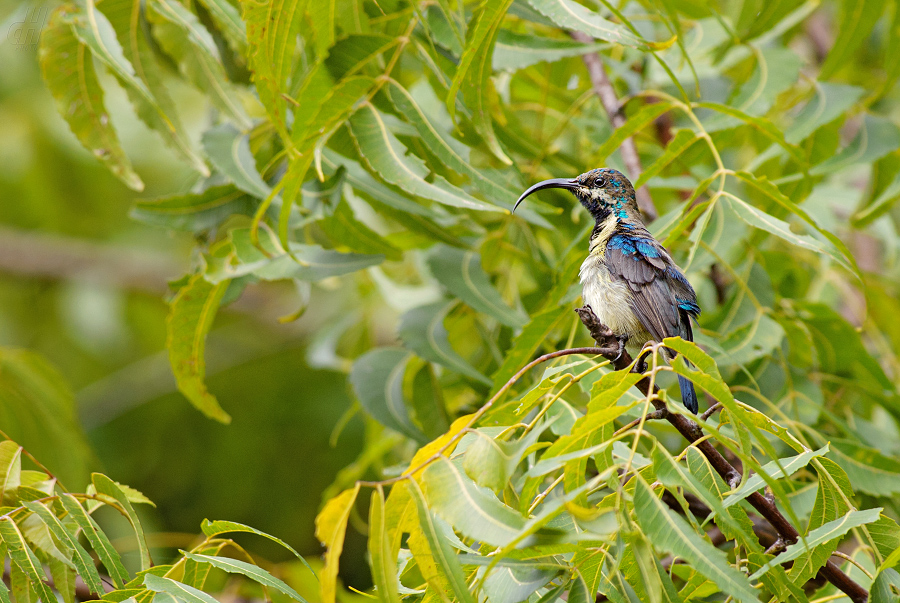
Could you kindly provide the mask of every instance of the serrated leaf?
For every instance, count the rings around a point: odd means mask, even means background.
[[[0,445],[0,504],[9,506],[13,506],[16,500],[16,492],[21,482],[21,456],[23,448],[11,440],[4,440]]]
[[[429,170],[421,159],[408,153],[408,150],[387,127],[382,117],[372,105],[365,105],[350,118],[351,131],[361,154],[372,170],[389,183],[396,185],[409,193],[427,198],[449,206],[481,211],[505,211],[500,208],[473,198],[439,176],[435,176],[433,182],[428,182],[424,179]]]
[[[72,560],[79,575],[92,593],[102,596],[105,592],[100,576],[90,555],[78,541],[63,525],[57,516],[42,503],[31,501],[22,504],[43,521],[56,539],[74,551]]]
[[[137,541],[141,564],[141,569],[146,570],[150,568],[152,562],[141,522],[131,503],[127,494],[120,486],[120,485],[101,473],[94,473],[92,476],[92,483],[99,495],[105,495],[114,499],[122,508],[125,512],[134,530]]]
[[[227,424],[232,419],[221,407],[215,397],[208,391],[204,382],[205,376],[205,341],[229,282],[226,280],[213,284],[205,280],[202,274],[196,274],[191,277],[186,285],[182,287],[171,303],[167,323],[167,346],[169,358],[178,388],[194,406],[208,417]]]
[[[409,414],[409,410],[403,395],[403,379],[405,370],[411,355],[405,350],[393,348],[379,348],[370,351],[356,359],[351,370],[349,380],[363,409],[380,423],[417,441],[423,442],[427,439],[414,424]]]
[[[30,585],[36,590],[38,595],[44,603],[56,603],[56,597],[44,581],[41,570],[41,564],[34,553],[27,545],[14,520],[7,516],[0,517],[0,538],[7,548],[7,552],[11,560],[27,578]]]
[[[64,509],[82,531],[91,547],[98,556],[115,584],[116,588],[122,588],[129,580],[128,574],[121,562],[121,558],[105,534],[87,513],[77,499],[71,495],[65,493],[59,499]]]
[[[490,490],[476,485],[448,460],[440,458],[424,469],[421,480],[425,496],[431,508],[465,536],[495,546],[502,547],[519,537],[525,526],[525,517],[499,501]]]
[[[204,592],[190,586],[163,576],[157,576],[151,573],[146,573],[143,582],[151,591],[166,593],[185,603],[217,603],[216,599]]]
[[[246,27],[237,8],[227,0],[199,0],[209,13],[213,21],[237,53],[242,56],[247,56],[248,45]]]
[[[483,2],[475,12],[468,26],[465,45],[446,99],[451,118],[455,116],[457,95],[461,90],[464,100],[472,112],[472,123],[493,154],[504,163],[509,165],[513,163],[501,147],[494,131],[490,109],[493,86],[490,79],[491,73],[491,57],[501,22],[513,0],[489,0]]]
[[[596,52],[606,47],[605,43],[586,44],[572,40],[541,37],[512,32],[505,29],[500,29],[496,41],[492,59],[492,66],[495,71],[515,71],[542,62],[554,62],[563,58],[579,56],[592,52]]]
[[[178,117],[174,103],[164,85],[158,64],[141,28],[141,3],[137,0],[106,0],[102,5],[102,12],[95,9],[95,0],[87,0],[82,11],[72,15],[69,20],[75,34],[81,42],[90,48],[94,56],[110,69],[124,88],[135,108],[138,117],[150,128],[160,134],[166,144],[174,150],[196,170],[205,176],[210,174],[203,160],[195,151]]]
[[[469,159],[469,149],[440,129],[425,113],[409,92],[392,79],[387,91],[392,101],[398,109],[414,127],[432,152],[436,154],[447,166],[456,172],[468,176],[474,185],[497,205],[512,205],[518,196],[503,184],[472,165]]]
[[[508,441],[494,438],[490,434],[480,430],[469,432],[476,437],[475,441],[466,448],[463,463],[464,472],[479,485],[495,490],[503,489],[512,475],[526,450],[533,445],[550,423],[546,422],[519,438]]]
[[[766,118],[752,116],[736,108],[718,103],[708,102],[700,102],[695,104],[695,107],[709,109],[734,118],[752,127],[781,147],[786,150],[790,156],[801,164],[805,163],[805,158],[798,148],[786,141],[782,132]]]
[[[55,589],[59,592],[62,597],[64,603],[75,603],[76,573],[74,569],[67,566],[63,563],[56,559],[52,558],[47,562]]]
[[[791,121],[785,130],[785,138],[789,143],[796,144],[804,140],[821,127],[837,119],[846,113],[864,94],[865,90],[859,87],[825,82],[817,82],[816,89],[816,94]]]
[[[436,567],[448,586],[453,596],[462,603],[474,603],[475,599],[469,591],[466,579],[456,553],[446,537],[438,527],[436,518],[428,508],[417,483],[411,481],[407,486],[415,501],[419,524],[421,532],[428,544],[428,550]]]
[[[230,558],[217,556],[210,556],[202,554],[197,554],[181,551],[185,558],[200,563],[205,563],[229,573],[241,574],[264,586],[270,587],[300,602],[305,603],[305,599],[291,587],[281,580],[273,576],[267,571],[256,565]]]
[[[67,122],[72,132],[85,148],[130,188],[138,191],[143,190],[144,184],[134,171],[122,148],[104,104],[103,95],[88,49],[78,40],[68,23],[68,18],[73,6],[69,4],[58,7],[53,13],[40,38],[39,58],[43,79],[56,101],[58,111]]]
[[[657,496],[646,481],[639,474],[634,477],[636,484],[634,496],[634,506],[639,524],[642,530],[653,542],[655,547],[685,560],[697,571],[710,579],[724,592],[729,593],[736,601],[749,603],[757,601],[757,593],[751,586],[746,576],[729,565],[725,553],[715,547],[696,533],[687,522],[669,509]]]
[[[208,537],[212,538],[225,533],[249,533],[257,535],[276,543],[290,552],[305,565],[312,573],[312,569],[304,558],[293,548],[282,540],[258,529],[240,523],[224,520],[212,520],[205,519],[201,526],[202,532]]]
[[[491,316],[503,324],[515,328],[523,327],[528,321],[528,317],[521,312],[508,306],[481,267],[481,258],[477,253],[443,245],[437,245],[429,256],[428,263],[433,276],[455,296],[477,311]]]
[[[232,215],[241,215],[252,216],[259,204],[258,200],[242,191],[232,184],[212,186],[199,193],[190,193],[136,201],[129,215],[136,220],[170,229],[200,232],[215,228]]]
[[[674,38],[668,42],[660,44],[647,42],[638,38],[625,26],[613,23],[605,19],[598,14],[571,0],[528,0],[529,4],[536,10],[563,28],[582,32],[594,38],[636,48],[653,48],[662,49],[674,43]]]
[[[183,5],[175,0],[153,0],[147,3],[146,16],[153,26],[154,35],[164,50],[175,60],[185,77],[204,93],[209,100],[219,109],[242,127],[246,128],[250,126],[250,122],[242,105],[234,84],[228,80],[213,38],[195,15]]]
[[[326,547],[325,558],[325,565],[320,574],[320,591],[322,603],[335,603],[336,582],[340,555],[343,548],[344,540],[348,519],[358,494],[360,486],[357,482],[354,488],[346,490],[336,497],[328,501],[316,518],[316,538]]]
[[[807,450],[797,455],[780,459],[776,461],[771,461],[760,468],[760,472],[744,479],[739,489],[723,501],[723,506],[728,507],[742,500],[763,487],[770,481],[786,478],[807,465],[811,460],[825,455],[829,450],[829,445],[828,444],[817,450]],[[768,476],[768,481],[762,476]]]
[[[828,542],[845,534],[852,529],[877,520],[881,512],[880,508],[861,511],[851,511],[843,517],[830,522],[812,531],[804,538],[786,548],[784,552],[752,574],[750,578],[754,580],[758,578],[774,566],[778,565],[797,559],[801,556],[809,553],[812,548]]]
[[[443,300],[409,310],[401,317],[397,332],[404,345],[422,358],[442,365],[471,379],[489,384],[490,380],[472,366],[450,346],[447,330],[444,326],[444,321],[448,313],[456,303]]]

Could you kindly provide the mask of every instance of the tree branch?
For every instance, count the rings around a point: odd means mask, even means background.
[[[685,416],[673,413],[667,413],[665,418],[691,443],[697,442],[696,447],[707,459],[720,476],[733,487],[740,483],[741,475],[712,444],[708,439],[696,442],[704,435],[698,424]],[[747,499],[757,512],[769,522],[786,544],[793,544],[799,539],[799,531],[782,515],[773,502],[758,492],[754,492]],[[820,571],[820,575],[848,596],[855,603],[865,603],[868,599],[868,592],[845,573],[830,559]],[[616,340],[610,329],[601,323],[588,305],[575,310],[600,348],[614,345]],[[616,360],[614,354],[604,355],[613,362],[617,370],[623,370],[633,363],[633,359],[626,351]],[[637,388],[647,396],[651,382],[646,377],[637,383]],[[653,399],[653,403],[657,410],[665,409],[665,403],[657,399]]]
[[[587,69],[594,91],[607,113],[614,128],[621,127],[626,121],[621,109],[617,96],[608,76],[599,53],[587,53],[582,57]],[[635,181],[643,171],[633,138],[629,137],[622,144],[620,148],[621,154],[630,178]],[[658,216],[658,212],[652,200],[648,189],[646,184],[636,191],[636,197],[639,208],[645,215],[648,221],[655,220]],[[587,44],[594,44],[594,39],[590,36],[581,32],[574,31],[569,33],[574,40]]]

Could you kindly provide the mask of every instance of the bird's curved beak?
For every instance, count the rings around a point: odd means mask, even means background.
[[[560,188],[570,190],[578,189],[579,185],[575,179],[563,178],[556,178],[542,181],[528,188],[518,199],[513,209],[513,213],[522,201],[531,194],[540,190],[555,188]]]

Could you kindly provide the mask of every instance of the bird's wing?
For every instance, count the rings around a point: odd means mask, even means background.
[[[672,335],[690,338],[689,316],[697,316],[699,312],[694,292],[686,278],[674,264],[668,254],[657,241],[651,238],[616,235],[611,237],[607,247],[606,259],[610,272],[622,278],[628,285],[632,293],[632,308],[641,323],[657,342]]]

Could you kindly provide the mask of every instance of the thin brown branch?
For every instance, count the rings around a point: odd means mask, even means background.
[[[594,91],[607,113],[614,128],[620,128],[626,121],[622,113],[620,104],[599,53],[587,53],[582,57],[588,72]],[[633,138],[629,137],[621,144],[620,151],[629,176],[632,180],[636,180],[642,172],[642,167]],[[652,200],[648,189],[645,185],[636,191],[636,197],[639,208],[644,214],[648,222],[658,218],[658,212]],[[594,44],[594,39],[588,35],[574,30],[570,35],[574,40],[587,44]]]
[[[700,440],[704,435],[699,425],[682,414],[668,413],[666,419],[692,444],[696,442],[696,447],[707,459],[720,476],[733,487],[740,483],[741,478],[740,474],[713,445],[708,439]],[[758,492],[754,492],[746,499],[765,520],[769,522],[786,544],[794,544],[799,538],[799,532],[777,508],[774,503]],[[829,582],[847,595],[855,603],[864,603],[869,600],[867,591],[843,572],[837,564],[829,560],[819,573]],[[576,310],[599,347],[609,347],[617,343],[609,328],[603,325],[589,307],[585,306]],[[612,360],[618,371],[632,365],[633,359],[625,352],[616,360],[615,353],[605,354],[606,358]],[[646,395],[650,385],[650,380],[646,377],[637,383],[637,388]],[[651,398],[657,410],[665,408],[665,403],[655,398]]]

